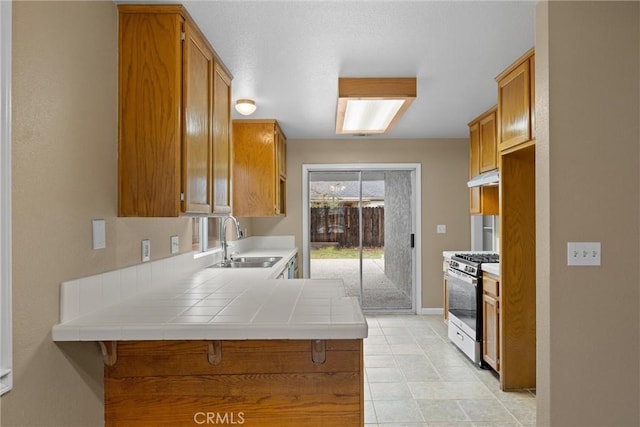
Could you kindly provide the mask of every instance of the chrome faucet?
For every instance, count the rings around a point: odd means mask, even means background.
[[[227,220],[231,219],[235,224],[237,238],[240,239],[243,237],[240,228],[240,223],[234,216],[230,215],[222,220],[222,240],[223,258],[222,262],[225,264],[230,261],[227,255],[228,251],[228,247],[226,229]]]

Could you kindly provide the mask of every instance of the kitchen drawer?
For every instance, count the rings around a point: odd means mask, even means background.
[[[499,296],[499,283],[498,279],[493,276],[489,275],[485,273],[483,276],[483,283],[482,281],[483,288],[483,292],[497,297]]]
[[[470,358],[473,360],[479,360],[479,346],[475,345],[478,344],[455,324],[457,319],[453,319],[452,320],[450,316],[448,327],[448,338],[463,352]]]

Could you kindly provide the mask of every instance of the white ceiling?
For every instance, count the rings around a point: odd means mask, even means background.
[[[338,77],[418,77],[418,97],[390,134],[366,138],[462,138],[468,135],[466,123],[496,103],[495,76],[534,45],[534,1],[405,1],[397,0],[339,1],[299,0],[277,1],[214,0],[200,1],[184,0],[184,4],[233,75],[233,98],[253,98],[258,110],[249,118],[276,118],[289,139],[346,137],[335,134]],[[244,117],[234,111],[234,118]]]

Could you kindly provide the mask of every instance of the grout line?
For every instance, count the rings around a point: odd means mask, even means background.
[[[403,381],[411,393],[412,399],[419,409],[420,407],[414,394],[409,386],[410,380],[400,366],[399,362],[399,358],[403,354],[397,354],[391,350],[391,344],[386,337],[395,335],[385,333],[384,328],[405,328],[409,334],[414,344],[419,347],[420,353],[407,354],[409,355],[422,356],[428,361],[431,367],[437,375],[440,382],[444,382],[442,375],[425,349],[417,341],[418,336],[409,328],[418,325],[423,324],[426,329],[434,334],[429,337],[435,337],[446,344],[447,340],[436,330],[441,326],[432,323],[431,318],[436,319],[437,315],[417,315],[425,320],[424,321],[408,322],[409,316],[417,316],[415,315],[395,315],[387,317],[394,320],[387,324],[378,321],[380,317],[376,316],[367,316],[367,320],[373,320],[377,324],[381,331],[389,348],[396,369],[400,370]],[[474,374],[474,378],[467,381],[477,382],[487,391],[490,398],[486,399],[443,399],[441,400],[455,401],[458,406],[467,419],[465,422],[475,423],[481,420],[472,420],[460,403],[461,400],[491,400],[500,402],[500,407],[504,408],[512,418],[516,425],[523,426],[523,424],[505,404],[491,388],[487,384],[481,373],[476,366],[469,362],[455,367],[471,369]],[[380,423],[378,419],[375,402],[372,394],[368,376],[367,375],[366,386],[369,390],[371,406],[373,409],[376,422],[367,424],[367,426],[379,426],[386,425],[390,426],[394,423]],[[425,420],[412,423],[401,423],[408,425],[414,424],[421,425],[429,422]],[[531,389],[527,392],[535,398],[535,395]],[[490,420],[482,423],[502,422]],[[402,320],[401,325],[396,324],[396,320]],[[425,418],[420,410],[421,418]],[[421,381],[424,382],[437,382],[435,381]],[[445,367],[448,365],[441,365]]]

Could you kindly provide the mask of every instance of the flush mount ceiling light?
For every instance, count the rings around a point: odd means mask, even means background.
[[[235,104],[235,108],[237,112],[243,115],[251,115],[256,109],[255,101],[254,101],[250,99],[238,99]]]
[[[338,102],[336,124],[336,134],[383,134],[389,132],[416,97],[417,93],[417,87],[416,78],[339,78],[338,87]]]

